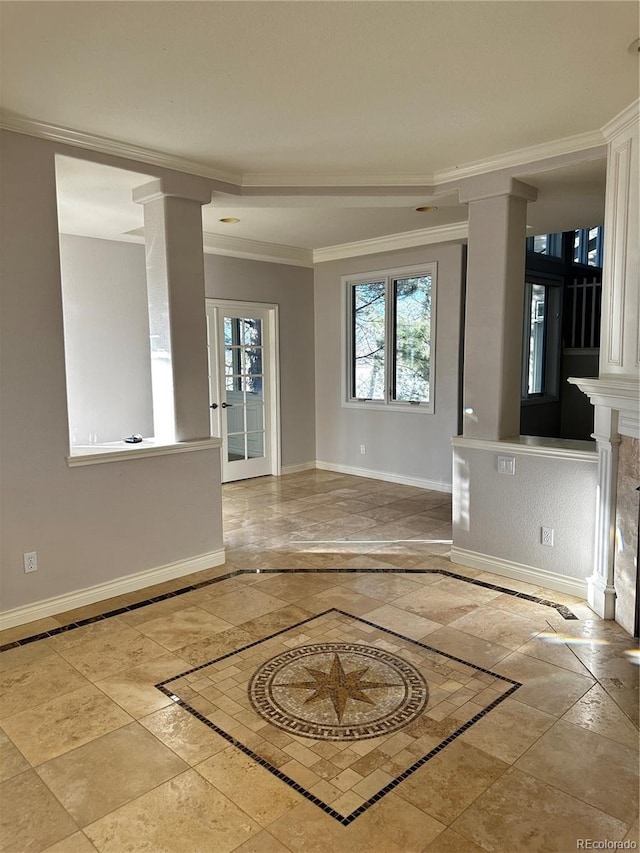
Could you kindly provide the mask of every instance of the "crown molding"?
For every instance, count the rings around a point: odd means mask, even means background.
[[[640,114],[640,99],[637,99],[616,115],[613,119],[603,126],[602,131],[607,142],[613,137],[631,127],[633,124],[638,122],[638,118]]]
[[[219,235],[208,232],[203,232],[203,247],[205,253],[224,255],[234,257],[313,268],[313,250],[304,248],[253,240],[245,238]]]
[[[365,240],[331,246],[313,250],[313,263],[319,263],[347,258],[416,247],[436,243],[466,239],[468,235],[468,222],[463,222],[383,236]]]
[[[451,168],[420,174],[402,173],[354,175],[300,173],[296,174],[248,172],[244,174],[220,170],[198,161],[179,157],[95,134],[85,133],[60,126],[0,112],[0,128],[53,141],[211,179],[228,185],[228,191],[242,194],[242,189],[296,190],[308,193],[314,190],[358,190],[362,193],[380,188],[388,190],[414,189],[422,193],[436,190],[439,183],[446,183],[495,171],[527,165],[536,161],[583,151],[603,145],[606,141],[603,130],[592,131],[516,150]],[[633,110],[638,110],[637,101],[606,125],[607,133],[611,133],[611,126],[617,129],[620,121],[630,121],[633,117]]]
[[[433,190],[434,177],[432,173],[409,174],[403,173],[346,175],[342,174],[292,173],[270,173],[246,172],[242,178],[242,188],[276,189],[283,188],[313,190],[334,188],[339,189],[366,189],[370,188],[401,189],[409,189],[422,192]]]
[[[576,153],[601,146],[606,142],[602,130],[596,130],[504,153],[491,158],[487,158],[456,167],[436,171],[433,176],[435,184],[446,183],[466,178],[478,176],[490,172],[518,167],[559,156]]]
[[[0,128],[10,131],[45,139],[105,154],[133,160],[144,163],[215,180],[239,187],[243,177],[238,173],[224,172],[197,161],[179,157],[144,147],[122,142],[108,137],[82,132],[59,126],[12,115],[2,112],[0,116]]]
[[[216,254],[225,256],[243,258],[252,260],[313,268],[313,251],[309,249],[253,240],[245,238],[216,234],[204,231],[203,236],[203,250],[205,254]],[[144,228],[136,228],[123,234],[120,239],[124,238],[137,242],[144,242]]]

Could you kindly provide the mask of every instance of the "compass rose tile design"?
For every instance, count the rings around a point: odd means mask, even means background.
[[[159,689],[217,733],[346,826],[519,688],[519,683],[341,611],[331,609],[158,684]]]
[[[253,709],[268,722],[290,733],[320,740],[350,741],[390,734],[418,717],[428,701],[428,685],[419,670],[401,658],[379,648],[351,643],[323,643],[295,648],[273,658],[258,669],[249,683],[249,696]]]

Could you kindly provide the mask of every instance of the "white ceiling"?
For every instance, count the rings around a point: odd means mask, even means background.
[[[638,96],[638,60],[627,48],[638,35],[638,2],[599,0],[480,2],[452,1],[330,2],[189,2],[1,2],[2,106],[6,125],[27,120],[64,128],[193,162],[193,171],[246,186],[398,185],[408,188],[398,195],[334,196],[319,193],[282,197],[282,189],[258,198],[216,194],[204,213],[204,230],[209,233],[312,249],[464,221],[467,213],[452,194],[435,199],[409,186],[426,186],[446,170],[516,150],[596,131]],[[144,181],[86,161],[66,159],[59,164],[62,230],[112,238],[142,227],[142,210],[128,201],[131,186]],[[525,177],[539,189],[539,200],[529,208],[532,232],[585,226],[603,220],[604,163],[601,159]],[[416,214],[415,206],[436,203],[436,213]],[[237,216],[241,223],[223,227],[221,216]]]

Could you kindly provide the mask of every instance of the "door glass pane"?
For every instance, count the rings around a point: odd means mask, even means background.
[[[250,374],[262,374],[263,355],[262,348],[245,348],[243,356],[243,372]]]
[[[240,402],[233,403],[232,407],[226,409],[227,419],[227,429],[228,433],[237,433],[244,432],[245,428],[244,419],[244,407]]]
[[[384,400],[385,372],[385,281],[352,285],[352,344],[353,348],[352,379],[352,394],[353,398]]]
[[[246,427],[247,431],[260,431],[264,429],[264,411],[262,406],[247,405],[246,410]],[[250,402],[248,398],[247,402]]]
[[[250,395],[252,402],[263,401],[263,376],[244,376],[244,387],[247,393],[248,399]]]
[[[259,458],[264,457],[264,433],[262,432],[247,433],[247,458]]]
[[[239,345],[241,342],[241,333],[240,335],[241,322],[238,318],[228,317],[224,317],[224,339],[225,345],[233,345],[231,344]]]
[[[243,321],[243,338],[242,343],[246,346],[262,345],[262,320],[255,318],[245,318]]]
[[[411,401],[428,402],[430,393],[431,321],[431,275],[394,280],[393,286],[394,296],[393,384],[392,398],[399,401]]]
[[[228,461],[230,462],[243,460],[246,458],[245,445],[245,434],[243,433],[236,435],[229,435],[227,443],[228,451]]]
[[[528,369],[528,395],[543,393],[544,387],[543,379],[546,308],[546,289],[545,285],[530,284],[530,300],[529,305],[530,313],[529,336]]]

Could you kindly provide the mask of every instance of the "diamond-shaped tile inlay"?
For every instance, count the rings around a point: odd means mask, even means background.
[[[517,682],[333,608],[158,684],[159,689],[231,743],[346,826],[521,686]]]

